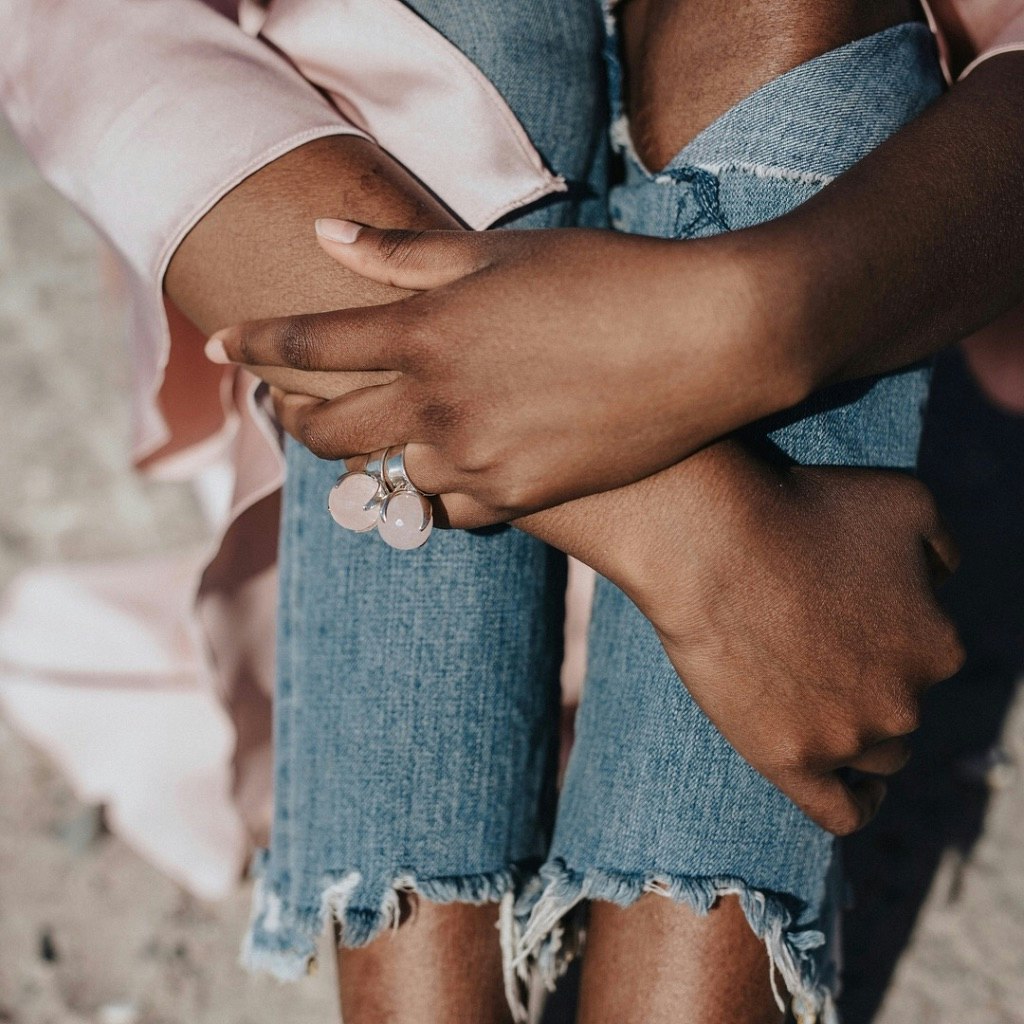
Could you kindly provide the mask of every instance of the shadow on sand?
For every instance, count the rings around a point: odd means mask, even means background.
[[[987,404],[970,378],[959,353],[949,353],[938,364],[932,390],[921,457],[921,475],[935,493],[944,516],[959,545],[963,559],[959,572],[945,588],[944,601],[956,619],[968,651],[968,663],[959,676],[929,694],[922,728],[914,739],[914,760],[894,782],[878,819],[863,833],[847,841],[844,856],[856,903],[845,924],[844,1024],[869,1024],[878,1010],[899,957],[907,943],[940,863],[952,855],[956,868],[944,900],[957,901],[961,876],[983,827],[991,778],[998,775],[1003,721],[1024,667],[1024,418],[1006,416]]]

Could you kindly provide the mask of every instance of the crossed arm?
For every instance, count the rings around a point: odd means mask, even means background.
[[[919,691],[953,671],[960,653],[954,633],[933,600],[929,549],[953,558],[930,501],[920,486],[902,476],[846,470],[775,471],[728,440],[656,475],[627,487],[572,501],[520,520],[517,525],[588,563],[625,589],[654,623],[692,692],[740,751],[825,826],[846,833],[871,817],[880,789],[871,780],[851,789],[834,773],[837,766],[854,763],[875,773],[895,771],[907,757],[902,743],[887,742],[913,728]],[[246,317],[346,308],[388,301],[401,293],[340,268],[310,240],[313,217],[332,213],[385,225],[452,226],[448,216],[390,159],[361,140],[333,139],[310,144],[271,165],[223,199],[186,238],[171,264],[166,285],[171,296],[205,330]],[[340,386],[335,375],[291,377],[304,391]],[[832,588],[819,572],[825,551],[847,588]],[[379,374],[346,375],[345,389],[380,379]],[[762,612],[769,605],[779,609],[779,618],[769,622]],[[290,370],[282,369],[273,379],[287,385]],[[751,701],[771,712],[751,716]],[[792,574],[783,580],[772,567],[780,564]],[[826,665],[834,686],[822,688]],[[836,635],[835,622],[846,622],[844,635]],[[874,635],[869,648],[856,638]]]
[[[290,401],[283,411],[287,426],[316,453],[332,459],[411,440],[408,462],[423,489],[440,494],[452,525],[470,526],[507,519],[649,476],[735,428],[783,408],[836,381],[894,370],[952,344],[1024,300],[1024,218],[1018,197],[1024,185],[1024,157],[1018,138],[1024,101],[1024,52],[992,57],[913,123],[796,211],[762,227],[685,243],[602,232],[567,231],[416,235],[362,231],[354,244],[321,241],[340,264],[378,281],[423,290],[408,301],[367,312],[294,319],[245,332],[239,360],[326,371],[293,390],[334,401]],[[344,371],[395,370],[388,385],[337,397],[351,389]]]
[[[322,317],[305,315],[224,335],[229,356],[273,367],[260,371],[280,388],[278,408],[288,429],[328,458],[422,437],[421,467],[457,474],[421,483],[443,493],[445,511],[459,525],[517,516],[516,525],[580,558],[620,585],[652,620],[690,691],[738,749],[822,824],[843,833],[864,823],[880,796],[876,780],[849,787],[835,773],[843,765],[885,775],[902,765],[922,690],[958,667],[960,647],[933,598],[934,567],[955,560],[928,498],[912,483],[893,475],[831,470],[774,471],[733,441],[721,441],[681,463],[677,460],[713,438],[835,380],[893,369],[950,343],[1021,300],[1022,218],[1004,215],[1022,182],[1022,161],[1014,140],[1023,92],[1022,55],[1006,54],[986,63],[917,122],[796,213],[762,228],[686,246],[578,232],[424,236],[401,229],[455,228],[447,214],[384,155],[353,139],[318,143],[276,163],[226,198],[186,240],[171,266],[167,289],[202,327],[291,312],[342,310]],[[543,380],[502,362],[504,352],[532,352],[553,331],[582,384],[573,398],[587,428],[586,409],[606,409],[623,382],[622,368],[601,363],[604,326],[611,340],[637,336],[637,354],[654,351],[663,372],[644,375],[643,409],[687,410],[637,453],[638,409],[626,409],[619,426],[628,454],[597,430],[603,477],[589,448],[573,463],[580,418],[566,415],[564,390],[544,395]],[[496,379],[511,392],[509,407],[541,409],[539,438],[512,416],[488,440],[506,445],[470,454],[452,423],[481,424],[480,407],[493,419]],[[321,240],[341,270],[308,243],[311,220],[328,215],[400,231],[364,231],[355,245]],[[635,273],[654,282],[643,318],[660,326],[656,340],[622,319]],[[542,327],[521,316],[530,283],[554,278],[566,302],[546,310]],[[582,325],[572,287],[583,273],[591,297],[596,274],[610,305]],[[516,344],[489,345],[482,318],[516,326]],[[754,717],[737,680],[756,680],[768,714]],[[395,283],[425,290],[413,317],[396,299]],[[513,491],[516,474],[529,480],[557,481],[568,490]],[[823,586],[820,560],[825,554],[846,588]],[[785,607],[785,631],[766,623],[763,609]],[[658,288],[698,275],[700,289]],[[546,355],[539,365],[552,379],[565,379]],[[512,464],[526,453],[558,463]],[[770,568],[782,563],[792,571],[785,583]],[[452,351],[471,364],[452,373]],[[389,302],[366,315],[343,310]],[[751,637],[739,650],[726,637]],[[448,411],[431,424],[428,409]]]

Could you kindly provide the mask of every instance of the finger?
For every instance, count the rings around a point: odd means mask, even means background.
[[[279,410],[282,424],[289,434],[318,457],[329,460],[342,460],[402,443],[402,438],[408,436],[412,426],[406,421],[407,404],[394,400],[394,384],[363,389],[333,400],[325,401],[302,396],[286,395]]]
[[[404,443],[405,453],[404,459],[406,474],[413,486],[427,495],[436,498],[444,495],[455,502],[454,508],[458,508],[459,528],[467,528],[467,521],[472,518],[471,526],[481,525],[477,522],[483,506],[467,505],[466,496],[457,493],[462,480],[459,474],[451,469],[450,463],[430,445],[421,443]],[[368,461],[367,452],[356,455],[344,456],[347,471],[361,471]],[[475,510],[475,514],[469,516],[470,510]]]
[[[403,370],[398,342],[403,334],[395,310],[400,303],[380,305],[252,321],[220,330],[210,337],[205,348],[207,358],[216,363],[237,363],[249,366],[289,367],[304,371]]]
[[[955,541],[940,517],[936,514],[935,520],[925,535],[926,553],[934,586],[940,586],[958,569],[960,562],[960,553]]]
[[[423,231],[379,229],[343,220],[321,219],[316,221],[317,238],[323,249],[338,262],[363,277],[396,287],[417,290],[435,288],[452,282],[487,266],[506,240],[497,236],[478,232],[451,230]]]
[[[819,776],[803,777],[794,785],[785,791],[808,816],[827,831],[840,836],[849,835],[863,827],[875,816],[885,795],[887,787],[884,781],[876,777],[866,777],[851,784],[845,783],[835,772]]]
[[[933,686],[954,676],[962,669],[967,657],[965,648],[955,623],[936,602],[929,632],[929,641],[922,653],[924,660],[922,685],[920,691],[922,693]]]
[[[848,767],[873,775],[893,775],[905,767],[911,756],[911,746],[905,738],[896,737],[877,744],[855,759],[848,762]]]
[[[265,381],[273,387],[286,393],[303,395],[325,399],[333,399],[362,388],[391,383],[403,375],[395,371],[302,371],[284,367],[246,366],[247,370]]]
[[[448,461],[430,444],[414,443],[406,443],[404,458],[406,473],[413,486],[429,496],[458,491],[461,480]]]
[[[455,492],[447,492],[431,498],[434,509],[434,523],[436,527],[466,530],[475,530],[491,527],[502,527],[500,520],[496,520],[493,511],[477,499],[467,494]]]
[[[298,426],[300,419],[314,408],[323,404],[325,400],[315,397],[289,393],[275,387],[271,387],[270,392],[277,420],[285,431],[299,441]]]

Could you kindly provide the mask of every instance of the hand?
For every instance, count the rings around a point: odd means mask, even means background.
[[[702,494],[707,510],[695,529],[672,528],[691,513],[688,498],[678,490],[686,464],[628,489],[647,512],[635,522],[631,550],[619,555],[611,572],[656,628],[670,658],[694,698],[736,750],[823,827],[840,835],[854,831],[871,818],[886,790],[881,778],[901,769],[910,754],[906,737],[917,728],[923,692],[958,671],[964,657],[955,629],[936,601],[934,589],[953,569],[958,557],[927,490],[911,477],[889,471],[801,467],[780,471],[738,454],[723,462],[719,445],[688,460],[719,458],[715,475],[703,472]],[[855,769],[868,775],[853,783],[842,777],[839,769]]]
[[[272,383],[282,384],[282,368],[307,372],[306,395],[277,395],[278,413],[286,429],[319,456],[336,460],[405,442],[411,478],[424,491],[438,494],[451,526],[482,526],[640,479],[673,463],[722,433],[803,396],[780,359],[773,358],[766,309],[784,309],[786,302],[763,303],[731,237],[682,243],[600,231],[560,230],[481,233],[384,231],[333,221],[320,224],[320,243],[340,264],[370,279],[421,293],[387,305],[244,324],[216,334],[208,350],[212,357],[243,363]],[[393,371],[391,382],[368,387],[367,372]],[[302,386],[292,373],[284,387],[290,393]]]

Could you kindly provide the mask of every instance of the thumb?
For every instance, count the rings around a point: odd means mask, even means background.
[[[317,238],[322,248],[335,260],[361,276],[391,286],[414,290],[425,290],[448,284],[480,269],[490,262],[491,238],[483,233],[458,230],[422,231],[372,228],[352,221],[320,218],[316,223]]]

